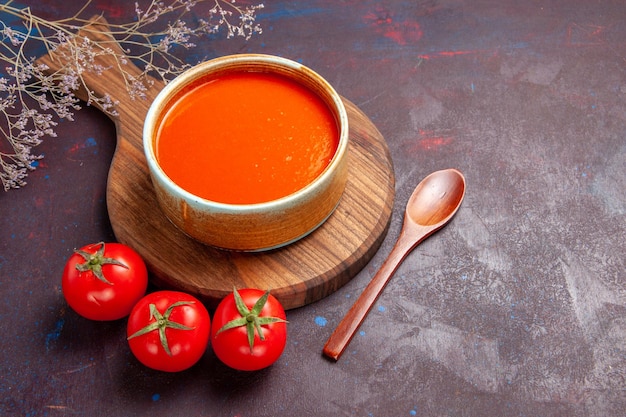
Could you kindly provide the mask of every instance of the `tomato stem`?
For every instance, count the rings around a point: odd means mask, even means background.
[[[115,285],[104,277],[102,270],[103,265],[116,265],[128,269],[130,268],[121,262],[113,258],[108,258],[104,256],[105,248],[105,243],[100,241],[98,250],[94,253],[90,253],[83,250],[76,250],[74,251],[86,261],[84,263],[76,264],[76,269],[81,272],[91,272],[101,281],[110,285]]]
[[[237,309],[241,317],[233,320],[227,323],[216,332],[216,337],[222,332],[231,329],[246,326],[248,341],[251,353],[253,352],[254,344],[255,328],[260,340],[265,340],[263,333],[262,326],[278,322],[287,322],[283,318],[259,316],[269,297],[270,291],[266,291],[262,297],[260,297],[251,310],[247,307],[242,298],[235,287],[233,293]]]
[[[180,323],[171,321],[169,318],[175,308],[181,306],[194,304],[194,301],[180,301],[170,305],[163,314],[159,312],[155,304],[149,304],[150,315],[150,319],[155,319],[155,321],[147,325],[130,336],[129,335],[128,340],[151,332],[157,330],[159,333],[160,342],[165,352],[170,356],[172,356],[165,331],[168,328],[180,330],[193,330],[193,327],[186,326]]]

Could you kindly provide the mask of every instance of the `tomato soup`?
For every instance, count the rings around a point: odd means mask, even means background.
[[[340,139],[336,120],[329,108],[320,97],[289,78],[276,74],[241,71],[203,80],[181,95],[169,108],[160,123],[155,147],[157,160],[165,173],[179,186],[195,195],[212,201],[231,204],[250,204],[271,201],[291,194],[305,187],[323,172],[335,154]]]

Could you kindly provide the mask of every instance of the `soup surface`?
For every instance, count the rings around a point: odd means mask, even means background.
[[[269,73],[236,72],[201,82],[183,95],[172,104],[163,118],[157,134],[156,151],[158,161],[164,171],[173,181],[186,190],[205,199],[228,204],[248,204],[266,202],[292,194],[310,183],[325,170],[337,149],[339,133],[333,114],[318,96],[286,77]]]

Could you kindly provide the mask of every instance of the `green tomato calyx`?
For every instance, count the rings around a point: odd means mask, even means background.
[[[231,329],[246,326],[247,336],[251,354],[253,353],[255,334],[255,329],[258,334],[260,340],[265,340],[262,327],[264,325],[268,325],[273,323],[282,322],[286,323],[286,320],[276,317],[259,316],[269,297],[270,291],[266,291],[262,297],[260,297],[251,309],[247,307],[240,295],[235,288],[233,292],[236,307],[241,317],[233,320],[227,323],[216,332],[216,337],[222,332]]]
[[[166,334],[166,328],[181,330],[193,330],[193,327],[186,326],[180,323],[171,321],[169,318],[175,308],[181,306],[194,304],[194,301],[179,301],[169,306],[163,314],[159,312],[155,304],[149,304],[150,316],[150,320],[154,319],[155,320],[127,338],[129,340],[136,337],[158,330],[160,342],[165,352],[170,356],[172,356],[169,346]]]
[[[105,246],[105,242],[100,242],[98,250],[94,253],[90,253],[83,250],[76,250],[74,251],[86,261],[84,263],[76,264],[76,269],[81,272],[92,272],[96,278],[105,283],[110,285],[114,285],[104,277],[102,270],[102,265],[116,265],[128,269],[130,268],[121,262],[113,258],[108,258],[104,256]]]

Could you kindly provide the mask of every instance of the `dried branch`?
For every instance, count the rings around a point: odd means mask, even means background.
[[[173,47],[193,48],[195,44],[191,40],[199,36],[215,34],[225,29],[227,38],[240,37],[247,39],[263,31],[256,21],[256,13],[264,4],[241,7],[233,0],[152,0],[144,10],[135,2],[135,18],[131,23],[109,24],[111,41],[121,45],[121,51],[104,41],[95,45],[89,39],[75,35],[90,21],[83,16],[89,4],[89,0],[71,18],[49,21],[32,14],[30,9],[13,6],[13,0],[0,5],[0,13],[18,18],[23,26],[15,28],[0,19],[0,60],[6,67],[0,69],[0,134],[6,138],[5,142],[0,141],[0,178],[5,191],[24,186],[28,171],[34,169],[34,162],[43,156],[32,154],[32,149],[41,143],[45,136],[56,137],[55,129],[60,119],[73,120],[73,113],[80,109],[80,102],[74,93],[81,88],[87,91],[87,105],[96,104],[105,111],[115,114],[115,103],[108,95],[99,96],[88,89],[83,78],[85,72],[99,74],[110,69],[97,65],[97,56],[102,55],[113,56],[124,78],[129,96],[133,99],[146,97],[146,87],[154,77],[165,83],[191,66],[170,53]],[[47,53],[66,64],[61,70],[47,75],[48,66],[37,64],[35,57],[26,56],[33,43],[42,46]],[[199,2],[211,4],[207,19],[198,19],[191,28],[184,19]],[[144,72],[138,77],[123,70],[129,59]],[[154,29],[160,25],[163,29]]]

